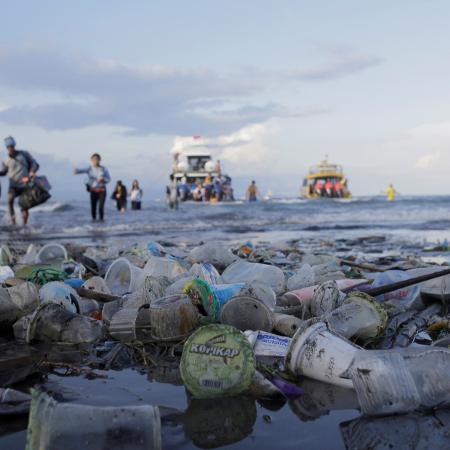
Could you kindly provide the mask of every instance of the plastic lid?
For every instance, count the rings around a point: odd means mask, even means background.
[[[243,333],[231,326],[225,325],[211,324],[199,329],[189,337],[184,346],[180,367],[182,378],[189,391],[197,398],[209,398],[236,395],[245,391],[251,383],[256,367],[255,357],[250,344]]]

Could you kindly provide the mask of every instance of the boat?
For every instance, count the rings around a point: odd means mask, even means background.
[[[308,173],[305,177],[300,192],[300,196],[303,198],[313,199],[324,198],[342,198],[347,199],[352,197],[348,187],[348,180],[344,174],[342,166],[337,164],[329,163],[326,157],[321,163],[310,168]]]
[[[173,164],[172,173],[178,185],[181,201],[216,202],[233,201],[234,197],[231,177],[223,173],[220,160],[213,161],[212,151],[205,145],[195,145],[173,153],[174,159]]]

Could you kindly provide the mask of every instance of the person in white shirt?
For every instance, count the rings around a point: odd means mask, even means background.
[[[100,164],[101,160],[101,156],[97,153],[94,153],[91,157],[91,166],[83,169],[75,169],[73,174],[88,174],[88,179],[86,185],[86,190],[90,193],[91,209],[92,220],[96,221],[97,213],[97,204],[98,208],[100,222],[104,220],[104,208],[106,196],[106,184],[110,182],[111,178],[108,169]]]
[[[140,188],[138,180],[134,179],[132,183],[132,186],[130,191],[131,207],[132,210],[141,210],[141,204],[143,193],[142,189]]]

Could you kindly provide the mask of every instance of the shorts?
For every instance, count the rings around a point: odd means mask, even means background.
[[[14,216],[14,202],[15,198],[20,196],[26,189],[27,188],[23,187],[9,186],[8,195],[8,206],[9,212],[11,216]]]

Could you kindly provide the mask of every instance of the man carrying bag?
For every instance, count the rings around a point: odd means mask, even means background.
[[[24,225],[28,224],[29,213],[29,209],[44,202],[50,198],[50,194],[39,183],[35,182],[35,176],[39,166],[35,159],[26,151],[16,149],[16,143],[13,137],[7,137],[4,141],[8,153],[8,157],[2,165],[0,172],[0,176],[8,175],[9,180],[8,201],[8,207],[11,223],[16,224],[14,205],[14,201],[16,197],[20,197],[19,200]]]

